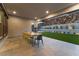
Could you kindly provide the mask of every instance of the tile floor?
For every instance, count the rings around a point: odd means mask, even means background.
[[[40,45],[39,49],[37,46],[32,47],[32,45],[30,44],[21,37],[16,37],[14,38],[9,38],[5,40],[7,41],[2,41],[2,43],[4,44],[0,45],[0,55],[3,56],[79,56],[79,45],[77,45],[65,42],[56,40],[54,39],[49,38],[45,37],[43,37],[44,43],[44,45],[40,44]]]

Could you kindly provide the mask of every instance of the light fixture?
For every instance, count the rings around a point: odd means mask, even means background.
[[[48,12],[50,11],[46,11],[46,14],[50,13]]]
[[[37,17],[34,18],[37,19]]]
[[[34,25],[34,23],[31,24]]]
[[[16,14],[16,11],[13,11],[13,14]]]
[[[36,20],[39,22],[41,20]]]
[[[42,22],[37,22],[40,23],[44,23]]]

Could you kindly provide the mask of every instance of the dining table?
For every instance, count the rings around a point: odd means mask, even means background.
[[[32,44],[33,47],[36,43],[36,40],[39,35],[43,35],[39,32],[31,32]]]

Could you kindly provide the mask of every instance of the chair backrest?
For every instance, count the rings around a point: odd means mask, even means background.
[[[24,38],[30,38],[31,37],[31,33],[29,32],[24,32],[23,35]]]
[[[37,38],[37,40],[42,40],[42,35],[38,35]]]

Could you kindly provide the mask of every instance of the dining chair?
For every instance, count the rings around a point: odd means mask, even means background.
[[[41,41],[43,45],[43,42],[42,35],[38,35],[36,41],[37,39],[37,44],[39,48],[40,41]]]
[[[33,35],[32,40],[32,45],[33,47],[36,43],[37,36],[35,35]]]

